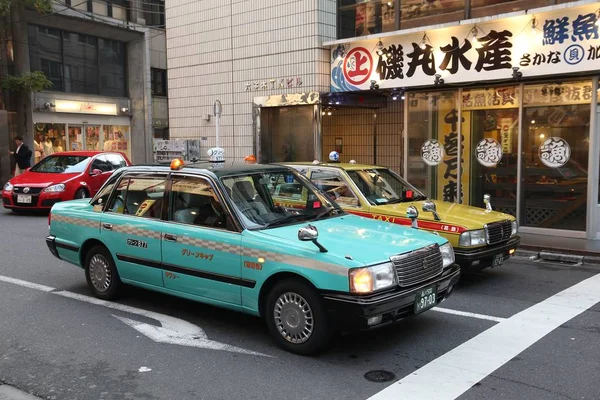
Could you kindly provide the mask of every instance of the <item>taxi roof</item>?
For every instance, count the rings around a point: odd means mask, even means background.
[[[209,161],[202,161],[194,163],[186,163],[183,168],[176,171],[179,172],[208,172],[218,177],[247,173],[278,171],[285,167],[284,165],[272,164],[248,164],[242,161],[226,161],[223,166],[216,167]],[[139,164],[122,168],[128,171],[146,171],[167,172],[172,171],[169,165],[161,164]]]
[[[285,163],[278,163],[282,165],[287,165],[294,166],[292,165],[311,166],[323,166],[343,169],[346,170],[360,170],[377,168],[378,169],[387,169],[387,167],[376,165],[362,164],[340,163],[329,163],[321,162],[318,164],[313,164],[313,162],[283,162]]]

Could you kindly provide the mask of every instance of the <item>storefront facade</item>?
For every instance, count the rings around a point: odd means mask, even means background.
[[[91,151],[117,151],[121,152],[131,159],[131,119],[129,111],[129,99],[112,99],[76,100],[69,96],[57,94],[53,96],[46,93],[36,95],[34,101],[33,123],[36,142],[40,140],[46,156],[49,152],[86,150]]]
[[[517,216],[523,232],[586,238],[599,238],[599,172],[600,134],[598,120],[598,82],[600,58],[599,13],[600,3],[579,2],[567,7],[551,7],[528,11],[512,17],[464,21],[458,26],[397,34],[383,34],[331,42],[331,85],[334,92],[378,92],[403,99],[403,116],[394,122],[403,127],[402,173],[411,182],[435,199],[482,206],[483,194],[491,194],[494,208]]]

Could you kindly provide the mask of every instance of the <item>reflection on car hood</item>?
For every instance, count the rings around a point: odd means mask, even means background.
[[[51,185],[51,184],[64,183],[75,177],[79,176],[81,173],[40,173],[28,171],[20,175],[11,179],[11,184],[15,185],[22,186],[26,185],[32,187],[45,187]]]
[[[256,234],[268,236],[274,248],[287,250],[291,252],[299,251],[320,254],[324,254],[338,264],[347,265],[349,261],[340,261],[348,256],[367,265],[389,261],[389,257],[395,255],[415,250],[435,243],[442,244],[448,242],[444,238],[420,230],[351,215],[346,215],[341,217],[337,217],[311,222],[319,231],[318,241],[327,249],[329,253],[321,253],[313,243],[299,241],[297,237],[299,228],[306,226],[308,222],[252,232]]]
[[[441,219],[440,221],[435,221],[433,213],[422,211],[423,201],[415,201],[388,205],[372,206],[371,211],[377,214],[397,216],[406,218],[406,208],[412,205],[416,207],[419,212],[419,220],[429,221],[464,227],[470,230],[483,228],[483,225],[493,222],[503,220],[514,220],[514,216],[496,211],[486,211],[486,209],[477,207],[440,201],[435,201],[437,212]]]

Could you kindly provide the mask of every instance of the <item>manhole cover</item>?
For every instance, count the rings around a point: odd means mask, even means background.
[[[368,372],[364,374],[364,377],[368,380],[374,382],[386,382],[391,381],[395,379],[395,375],[391,372],[383,370],[374,370]]]

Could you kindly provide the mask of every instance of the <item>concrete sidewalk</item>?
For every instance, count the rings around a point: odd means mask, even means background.
[[[41,400],[41,398],[32,395],[8,385],[2,384],[0,382],[0,400]]]
[[[600,266],[600,241],[574,238],[552,236],[528,234],[521,233],[521,244],[516,254],[518,256],[533,257],[551,261],[558,261],[577,264],[596,265]]]

